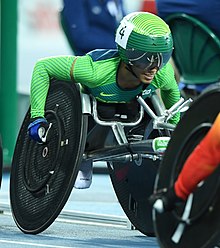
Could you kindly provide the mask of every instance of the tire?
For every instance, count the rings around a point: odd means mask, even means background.
[[[179,206],[171,212],[160,214],[153,210],[153,218],[155,231],[161,247],[168,248],[198,248],[196,247],[203,248],[214,247],[220,239],[220,216],[219,212],[220,206],[220,166],[208,179],[206,179],[196,190],[193,194],[193,199],[188,220],[188,224],[181,224],[181,219],[185,209],[186,203]],[[167,188],[173,185],[184,163],[191,152],[207,133],[219,112],[220,112],[220,88],[219,85],[212,87],[201,94],[184,115],[180,122],[177,126],[172,136],[159,169],[156,181],[155,189],[158,190],[163,188]],[[181,225],[185,228],[182,232],[176,232]],[[174,234],[181,234],[176,240]]]
[[[28,110],[20,130],[17,140],[13,157],[10,181],[10,197],[12,213],[15,221],[19,229],[25,233],[34,234],[42,232],[52,224],[63,208],[71,192],[78,172],[84,150],[87,131],[87,116],[83,115],[79,90],[76,84],[68,82],[54,80],[51,83],[46,103],[45,112],[45,117],[52,126],[49,132],[48,141],[44,144],[39,144],[29,138],[27,131],[30,118],[30,110]]]

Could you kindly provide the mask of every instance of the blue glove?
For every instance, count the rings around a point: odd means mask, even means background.
[[[30,138],[38,142],[39,143],[45,143],[46,141],[45,136],[46,138],[47,131],[49,127],[49,125],[46,119],[41,117],[37,118],[36,118],[29,124],[28,129],[28,131]]]

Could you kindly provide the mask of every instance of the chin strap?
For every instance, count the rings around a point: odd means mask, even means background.
[[[136,74],[134,72],[131,65],[127,65],[127,63],[125,67],[130,73],[131,71],[132,75],[136,77],[137,78],[138,78]]]

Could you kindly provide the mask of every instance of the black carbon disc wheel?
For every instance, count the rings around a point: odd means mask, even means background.
[[[148,236],[155,236],[154,233],[152,218],[152,209],[148,201],[149,196],[152,194],[156,175],[157,171],[157,166],[159,166],[159,162],[148,159],[143,159],[142,164],[139,166],[134,162],[119,163],[121,162],[108,163],[109,172],[115,193],[121,206],[134,228],[138,230],[142,233]]]
[[[144,158],[140,164],[136,164],[136,161],[128,162],[114,162],[108,163],[108,168],[112,184],[117,197],[120,204],[123,210],[127,216],[134,228],[138,230],[142,233],[148,236],[155,236],[152,217],[152,208],[149,203],[148,198],[153,192],[157,172],[160,162],[159,160],[155,160]],[[153,138],[159,136],[158,132],[151,130],[152,132],[149,138]]]
[[[77,85],[69,82],[55,81],[54,79],[51,83],[46,103],[45,112],[45,116],[48,122],[52,124],[48,136],[48,141],[44,144],[39,144],[30,139],[27,132],[30,116],[30,109],[27,113],[20,130],[17,140],[13,158],[10,182],[10,195],[11,207],[14,219],[18,227],[25,233],[36,234],[42,232],[52,224],[63,208],[70,194],[76,178],[84,149],[87,130],[87,118],[82,112],[80,93]]]
[[[161,247],[168,248],[212,248],[217,244],[220,239],[220,216],[219,212],[220,206],[220,168],[218,168],[211,176],[198,186],[196,190],[192,195],[192,202],[189,206],[189,215],[186,221],[182,222],[181,220],[187,211],[186,203],[179,206],[171,212],[160,214],[153,210],[153,218],[156,235],[157,236]],[[182,167],[188,156],[209,130],[216,117],[220,111],[220,87],[218,86],[205,91],[192,105],[184,115],[174,132],[168,146],[158,172],[155,188],[157,190],[171,186],[175,181]]]

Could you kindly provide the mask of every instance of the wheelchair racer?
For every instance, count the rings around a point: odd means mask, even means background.
[[[214,122],[211,128],[205,136],[201,141],[195,148],[189,156],[184,164],[182,169],[173,187],[172,187],[165,192],[158,192],[154,194],[150,197],[150,201],[153,205],[159,198],[162,202],[162,208],[158,209],[155,204],[155,209],[161,212],[170,211],[174,209],[177,204],[186,200],[190,193],[194,191],[199,183],[204,180],[216,170],[220,164],[220,112]]]
[[[161,97],[166,108],[170,108],[174,104],[180,99],[180,93],[174,75],[174,70],[169,62],[173,49],[173,42],[171,32],[167,24],[160,18],[153,14],[145,12],[135,12],[129,14],[123,18],[116,32],[115,40],[118,48],[114,50],[99,49],[92,51],[83,56],[62,56],[43,58],[36,63],[32,76],[31,85],[31,117],[28,129],[30,137],[40,143],[45,142],[44,137],[48,128],[48,123],[44,116],[45,104],[51,78],[55,78],[59,80],[72,81],[81,85],[87,92],[95,97],[99,102],[110,103],[127,103],[135,99],[135,97],[146,89],[152,91],[156,89],[160,89]],[[88,188],[92,180],[92,162],[83,162],[80,168],[75,185],[76,188]],[[180,116],[179,112],[169,120],[174,124],[178,123]]]

